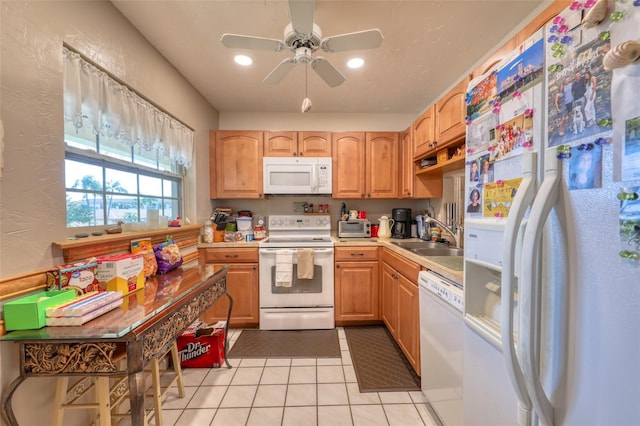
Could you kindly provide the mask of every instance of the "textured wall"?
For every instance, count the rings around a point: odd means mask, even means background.
[[[0,261],[0,278],[51,266],[62,261],[50,246],[52,241],[63,239],[72,233],[65,228],[64,160],[62,102],[62,43],[66,42],[196,130],[196,146],[194,164],[187,179],[185,213],[194,223],[203,220],[210,212],[208,184],[208,130],[218,126],[218,113],[190,85],[122,16],[109,2],[26,2],[2,1],[1,68],[2,119],[5,127],[4,171],[0,183],[1,240]]]
[[[51,249],[51,241],[64,239],[70,234],[65,225],[64,158],[62,102],[62,43],[66,42],[111,72],[195,130],[196,142],[194,164],[187,177],[185,212],[192,222],[201,221],[210,213],[208,167],[208,131],[218,127],[218,113],[190,85],[129,23],[109,1],[38,1],[24,2],[3,0],[0,4],[0,98],[1,116],[4,127],[4,167],[0,183],[0,277],[4,278],[62,263],[61,255]],[[46,379],[28,379],[14,396],[14,409],[21,424],[39,424],[48,417],[54,382]],[[0,384],[3,389],[18,375],[17,346],[3,342],[0,346]],[[35,406],[44,411],[36,414]],[[81,420],[76,424],[88,424]]]

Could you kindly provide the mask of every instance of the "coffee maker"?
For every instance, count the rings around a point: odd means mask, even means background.
[[[392,230],[392,238],[398,238],[400,239],[411,238],[411,209],[407,208],[396,208],[392,210],[392,218],[394,222]]]

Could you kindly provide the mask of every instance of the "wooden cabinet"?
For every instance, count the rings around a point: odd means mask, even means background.
[[[398,133],[394,132],[376,132],[372,133],[366,133],[366,198],[398,198],[398,166],[399,162],[398,153]]]
[[[199,264],[230,264],[226,279],[228,291],[233,299],[233,307],[229,326],[234,328],[258,326],[259,320],[259,285],[258,248],[230,248],[199,248]],[[222,320],[226,320],[229,305],[228,298],[222,298],[209,309],[205,313],[200,319],[209,324]]]
[[[414,192],[415,168],[413,158],[414,153],[413,140],[411,132],[411,128],[409,128],[400,134],[400,151],[399,174],[399,185],[398,198],[404,199],[407,198],[413,198]]]
[[[418,275],[420,266],[389,250],[383,249],[382,259],[383,267],[381,282],[381,306],[382,318],[415,371],[420,375],[419,316],[419,304]]]
[[[413,158],[421,157],[427,152],[433,149],[433,144],[435,140],[435,105],[432,105],[417,118],[412,124],[412,131],[414,150]]]
[[[276,132],[266,131],[264,137],[264,157],[276,157],[281,156],[285,157],[296,156],[319,157],[331,157],[331,152],[332,144],[330,132],[304,132],[288,131]]]
[[[397,298],[398,293],[397,274],[393,268],[387,264],[383,263],[380,281],[380,306],[381,318],[394,338],[397,339],[397,316],[398,318],[397,307],[398,303]]]
[[[369,199],[384,198],[397,198],[398,194],[398,134],[394,132],[374,132],[370,133],[358,132],[333,133],[333,198],[365,198]]]
[[[378,247],[335,247],[335,270],[334,277],[335,299],[335,321],[340,325],[356,322],[375,321],[379,319]]]
[[[263,175],[262,171],[263,143],[263,132],[257,131],[216,131],[215,136],[215,146],[210,151],[210,163],[215,174],[215,186],[216,190],[213,198],[263,198]]]
[[[435,113],[436,117],[435,124],[435,137],[438,148],[448,144],[453,141],[465,138],[466,128],[466,104],[465,100],[467,87],[470,78],[465,77],[452,89],[444,96],[435,103]]]

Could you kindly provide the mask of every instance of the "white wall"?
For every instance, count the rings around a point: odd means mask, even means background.
[[[62,263],[61,254],[52,249],[50,242],[63,239],[74,232],[66,230],[65,211],[63,124],[62,97],[62,44],[66,42],[108,70],[195,130],[194,164],[186,179],[185,213],[193,222],[202,220],[210,214],[208,164],[209,129],[218,128],[218,113],[129,23],[109,1],[8,1],[2,0],[0,4],[1,31],[0,36],[0,110],[5,132],[4,141],[4,167],[0,181],[0,277],[4,278],[53,266]],[[20,424],[28,425],[48,423],[54,384],[48,379],[28,379],[15,394],[13,407]],[[3,390],[18,374],[17,346],[3,341],[0,345],[1,364],[0,385]]]
[[[347,131],[405,131],[417,117],[415,115],[407,114],[334,114],[324,113],[320,114],[308,113],[252,113],[244,112],[240,113],[220,112],[220,130],[265,130],[330,131],[334,132]]]

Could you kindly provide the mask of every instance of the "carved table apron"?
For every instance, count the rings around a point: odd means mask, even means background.
[[[2,340],[17,342],[20,347],[20,375],[3,391],[1,408],[3,420],[10,425],[18,425],[11,404],[13,393],[27,377],[76,376],[117,376],[128,375],[128,383],[132,425],[140,426],[144,425],[144,368],[153,358],[166,352],[178,336],[217,300],[224,294],[230,301],[226,324],[228,328],[233,301],[226,288],[227,266],[204,265],[179,268],[164,275],[150,277],[141,291],[144,295],[144,307],[140,302],[143,294],[130,294],[124,297],[123,307],[107,313],[79,327],[48,327],[38,330],[19,330],[8,333]],[[118,355],[126,352],[126,370],[122,370],[117,361]],[[228,329],[225,329],[225,354],[228,348],[227,341]],[[225,356],[226,367],[231,367]]]

